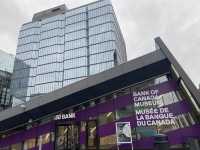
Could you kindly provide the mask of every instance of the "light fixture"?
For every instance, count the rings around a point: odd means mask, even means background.
[[[34,121],[31,119],[29,119],[28,122],[30,124]]]
[[[112,112],[110,112],[105,116],[107,117],[111,116]]]
[[[50,133],[47,133],[45,137],[45,141],[49,141],[48,140],[50,136]]]
[[[64,131],[64,133],[65,135],[68,129],[67,127]]]
[[[91,129],[91,133],[93,133],[96,129],[96,127],[94,127]]]

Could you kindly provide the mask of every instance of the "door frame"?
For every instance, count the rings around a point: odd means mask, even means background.
[[[81,130],[80,122],[76,121],[56,121],[55,124],[55,130],[54,128],[55,133],[54,148],[56,150],[56,148],[57,142],[56,144],[57,140],[57,136],[58,128],[60,126],[65,126],[76,125],[78,128],[78,135],[79,137],[78,138],[80,138],[80,128]],[[76,148],[80,149],[80,143],[79,139],[78,139],[79,143],[78,141],[78,147]]]
[[[95,149],[96,147],[96,150],[99,150],[99,146],[100,142],[98,132],[99,131],[98,128],[98,120],[97,119],[93,119],[91,120],[87,120],[86,123],[86,144],[85,142],[86,148],[88,150],[90,150],[88,146],[88,140],[89,132],[88,134],[89,129],[88,131],[89,127],[88,129],[88,123],[94,121],[96,125],[96,138],[95,136],[96,140],[96,143],[97,141],[96,145]]]

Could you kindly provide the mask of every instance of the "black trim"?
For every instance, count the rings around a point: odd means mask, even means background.
[[[83,78],[87,78],[89,76],[82,76],[78,77],[65,79],[64,77],[63,82],[66,81],[70,80]]]
[[[47,72],[39,74],[38,74],[35,76],[32,77],[36,77],[40,75],[44,75],[52,73],[60,73],[64,71],[50,71],[52,72]]]
[[[59,54],[63,54],[63,51],[62,53],[56,52],[54,53],[53,53],[42,55],[38,55],[38,59],[40,57],[45,57],[46,56]]]
[[[65,32],[65,35],[70,34],[76,32],[78,32],[82,30],[87,30],[87,28],[82,28],[84,29],[80,29],[68,32]]]
[[[32,44],[41,43],[39,42],[28,42],[30,43],[19,44],[18,43],[17,48],[19,48],[25,45]]]
[[[20,30],[20,32],[21,32],[31,29],[36,28],[40,28],[41,24],[40,26],[36,26],[38,27],[34,26],[23,29]],[[36,23],[34,22],[28,22],[30,23],[26,23],[29,24]],[[22,27],[24,26],[23,24]]]
[[[51,81],[49,82],[48,82],[36,84],[35,85],[34,87],[41,85],[43,85],[51,83],[55,83],[64,82],[62,81]],[[44,92],[44,94],[45,94],[45,93]]]
[[[55,38],[60,38],[64,37],[64,35],[60,36],[61,35],[58,35],[54,36],[50,37],[52,36],[50,36],[44,39],[41,39],[39,42],[39,43],[44,41],[47,40]]]
[[[114,65],[114,59],[112,60],[106,61],[97,63],[91,64],[90,65],[90,66],[99,65],[97,64],[102,64],[110,62],[113,62]],[[114,67],[114,66],[113,65],[113,67]]]
[[[57,43],[55,44],[49,45],[41,47],[39,47],[39,50],[41,50],[41,49],[53,46],[57,45],[58,46],[64,46],[62,47],[66,46],[64,44],[60,44],[59,42],[59,44]]]
[[[68,43],[80,40],[88,38],[86,37],[88,36],[83,36],[85,37],[82,37],[75,39],[67,41],[64,40],[64,43]]]
[[[103,51],[96,53],[89,54],[91,55],[89,56],[96,55],[103,53],[111,52],[111,51],[115,52],[116,49],[111,49],[109,50]]]
[[[24,36],[20,36],[19,35],[18,40],[22,40],[21,39],[33,36],[40,36],[40,34],[37,34],[33,33],[35,34],[29,34]]]
[[[60,61],[60,62],[56,60],[57,61],[45,63],[43,64],[37,65],[37,68],[43,66],[52,64],[63,63],[63,61]],[[40,58],[41,58],[41,57],[40,56]]]
[[[87,65],[80,65],[82,66],[73,67],[65,69],[64,70],[64,71],[74,69],[85,67],[89,66]]]

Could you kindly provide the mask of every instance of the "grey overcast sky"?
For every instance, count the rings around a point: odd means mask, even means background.
[[[200,56],[200,0],[112,0],[113,5],[126,42],[128,58],[128,60],[132,59],[154,50],[154,43],[153,39],[158,36],[161,37],[192,79],[197,86],[200,82],[200,76],[199,78],[200,70],[199,64]],[[0,49],[15,54],[17,42],[17,38],[20,27],[23,23],[31,21],[32,15],[37,12],[65,3],[69,9],[73,8],[96,0],[0,0]]]

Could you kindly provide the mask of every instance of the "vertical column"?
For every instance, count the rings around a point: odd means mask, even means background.
[[[86,34],[87,46],[87,76],[91,75],[90,74],[90,58],[89,43],[89,22],[88,11],[88,7],[86,7],[86,32],[87,36]]]

